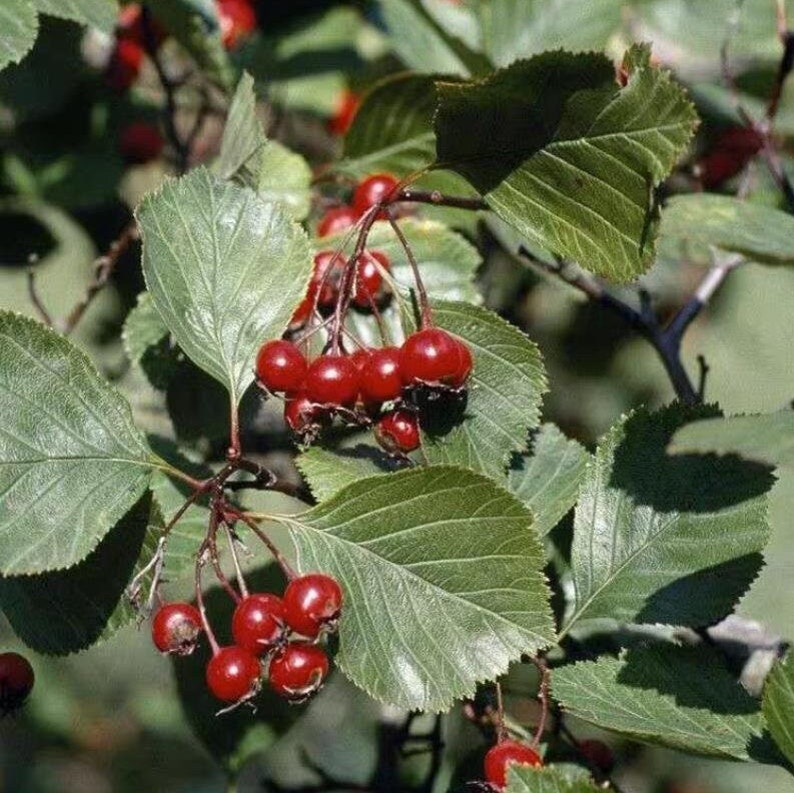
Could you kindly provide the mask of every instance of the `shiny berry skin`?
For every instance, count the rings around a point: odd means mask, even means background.
[[[258,593],[247,596],[237,605],[232,620],[232,634],[236,645],[256,655],[263,655],[279,643],[284,634],[285,611],[283,601],[275,595],[267,593]]]
[[[275,393],[282,392],[298,392],[301,388],[308,368],[308,364],[303,354],[293,342],[282,340],[272,340],[263,344],[258,353],[256,364],[256,372],[259,382],[268,390]]]
[[[228,50],[234,49],[256,28],[257,22],[255,12],[250,0],[216,0],[223,46]]]
[[[156,159],[162,152],[164,145],[164,140],[158,129],[154,125],[144,122],[133,122],[124,128],[120,134],[118,144],[119,152],[126,161],[132,164],[144,164]]]
[[[327,411],[308,398],[305,392],[300,392],[296,394],[287,395],[284,410],[284,419],[289,428],[294,432],[300,435],[304,435],[318,428],[327,416]]]
[[[446,331],[436,328],[429,328],[416,332],[407,338],[401,349],[400,368],[404,384],[411,385],[422,383],[430,385],[452,385],[461,376],[461,354],[460,343]]]
[[[342,206],[334,208],[328,210],[320,221],[317,227],[317,237],[323,237],[338,233],[351,228],[357,223],[358,215],[351,206]]]
[[[328,128],[332,135],[342,136],[346,134],[352,124],[361,102],[360,97],[349,89],[345,89],[340,94],[336,106],[335,113],[328,122]]]
[[[370,350],[368,359],[361,372],[360,381],[360,393],[363,401],[380,403],[396,399],[402,394],[402,379],[400,373],[400,350],[394,346]]]
[[[284,605],[287,624],[296,632],[308,638],[316,638],[324,628],[334,627],[342,608],[343,594],[338,582],[332,577],[318,573],[313,573],[293,579],[288,585],[284,594]]]
[[[233,645],[221,648],[210,660],[206,668],[206,680],[208,688],[217,699],[229,702],[236,702],[256,693],[259,687],[261,672],[260,662],[256,655],[245,649]]]
[[[358,372],[360,378],[372,352],[369,348],[359,348],[352,353],[349,357],[354,364]]]
[[[152,641],[160,652],[183,656],[191,654],[196,646],[197,640],[203,630],[201,615],[197,608],[188,603],[170,603],[162,606],[156,613],[152,622]]]
[[[458,341],[459,355],[459,361],[457,370],[450,380],[450,385],[456,388],[461,388],[467,381],[473,369],[473,359],[470,348],[463,341]]]
[[[356,306],[363,308],[370,308],[372,301],[377,302],[382,290],[383,280],[380,267],[387,271],[390,269],[390,260],[385,254],[379,251],[365,251],[358,258],[356,269],[356,278],[353,302]]]
[[[396,410],[384,415],[375,426],[374,431],[376,439],[382,448],[392,454],[405,454],[415,450],[420,446],[420,437],[418,421],[414,413],[404,410]]]
[[[320,689],[328,673],[329,665],[328,657],[323,649],[317,645],[300,642],[291,642],[273,656],[269,666],[269,682],[272,689],[281,696],[293,702],[305,701]]]
[[[319,405],[332,406],[343,406],[355,404],[359,394],[359,376],[356,366],[348,356],[328,354],[318,358],[310,364],[305,381],[306,394],[310,400]]]
[[[543,765],[541,757],[532,747],[514,740],[503,740],[490,748],[485,757],[484,766],[486,781],[498,789],[503,789],[507,783],[507,771],[509,766],[514,764],[538,767]]]
[[[109,86],[117,92],[124,92],[134,83],[139,74],[144,56],[143,47],[136,41],[126,38],[122,38],[117,41],[106,67],[105,78]]]
[[[369,176],[359,183],[354,192],[352,203],[353,209],[360,215],[376,204],[388,197],[398,185],[398,180],[390,174],[381,173]]]
[[[578,747],[579,753],[586,759],[590,766],[597,768],[604,774],[608,775],[614,769],[615,760],[611,748],[601,741],[594,739],[586,739],[579,742]]]
[[[34,685],[35,677],[32,667],[26,658],[15,652],[0,653],[0,716],[6,715],[22,706],[29,695]]]

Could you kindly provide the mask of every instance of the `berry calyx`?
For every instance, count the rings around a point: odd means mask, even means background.
[[[508,767],[514,764],[538,767],[543,765],[542,759],[536,750],[526,744],[508,739],[499,742],[490,748],[485,757],[484,766],[486,781],[497,789],[501,790],[506,786]]]
[[[304,391],[299,393],[287,396],[284,409],[284,419],[289,428],[298,435],[307,436],[315,432],[323,422],[327,415],[326,409],[309,399]]]
[[[597,768],[605,775],[609,775],[614,768],[615,760],[612,750],[604,742],[594,739],[586,739],[578,742],[578,750],[585,760],[586,759],[590,766]]]
[[[360,97],[349,89],[345,89],[340,94],[336,106],[335,112],[328,123],[328,128],[332,135],[342,136],[346,134],[352,124],[361,102]]]
[[[217,699],[229,702],[237,702],[251,697],[258,691],[260,682],[261,670],[260,662],[256,655],[245,649],[235,646],[221,647],[216,654],[211,658],[206,668],[206,682],[211,692]]]
[[[400,372],[400,350],[394,346],[371,350],[367,360],[361,370],[360,381],[360,392],[363,401],[380,403],[397,399],[402,394],[402,380]]]
[[[428,328],[416,332],[407,338],[401,349],[400,368],[404,384],[408,386],[422,384],[433,386],[450,386],[457,387],[464,369],[462,358],[462,344],[444,330],[437,328]]]
[[[386,173],[379,173],[367,177],[358,184],[354,191],[352,203],[353,209],[360,215],[376,204],[390,196],[399,183],[395,177]]]
[[[228,50],[236,48],[256,27],[257,22],[255,12],[250,0],[217,0],[217,7],[223,46]]]
[[[316,638],[324,629],[333,628],[341,613],[343,594],[338,582],[332,577],[318,573],[314,573],[295,578],[288,585],[284,594],[284,605],[287,624],[296,632],[308,638]]]
[[[256,655],[263,655],[279,643],[284,634],[285,611],[282,599],[270,593],[257,593],[244,598],[236,607],[232,620],[232,634],[236,645]]]
[[[329,663],[327,656],[323,649],[317,645],[300,642],[291,642],[273,656],[269,666],[269,682],[272,689],[281,696],[293,702],[305,701],[320,689],[328,673]]]
[[[334,407],[352,405],[357,399],[359,392],[359,378],[356,366],[348,356],[329,354],[318,358],[309,366],[305,382],[306,396],[315,404]]]
[[[272,340],[263,344],[258,353],[256,364],[256,372],[259,382],[268,390],[275,393],[282,392],[296,392],[301,388],[308,368],[308,364],[303,354],[293,342],[282,340]]]
[[[0,653],[0,717],[16,710],[24,704],[34,685],[35,677],[32,667],[25,657],[15,652]]]
[[[352,207],[348,206],[342,206],[329,209],[322,218],[317,227],[317,237],[323,237],[328,236],[348,229],[354,226],[358,219],[358,215]]]
[[[120,134],[118,144],[119,151],[125,161],[131,164],[144,164],[157,158],[162,152],[164,145],[164,140],[157,127],[149,123],[143,122],[133,122],[124,128]]]
[[[200,613],[191,603],[177,603],[164,604],[155,614],[152,624],[152,641],[160,652],[182,656],[190,655],[195,649],[198,638],[203,631],[203,627]]]
[[[415,414],[406,410],[396,410],[383,416],[375,426],[374,431],[376,439],[382,448],[391,454],[406,454],[417,449],[420,445],[419,425]]]
[[[369,308],[373,302],[377,302],[382,290],[383,278],[379,266],[388,271],[390,267],[390,260],[385,254],[379,251],[364,251],[358,258],[356,266],[356,277],[353,303],[360,308]]]

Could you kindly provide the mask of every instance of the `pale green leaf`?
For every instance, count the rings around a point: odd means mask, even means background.
[[[790,762],[794,765],[794,665],[791,661],[791,652],[783,659],[778,661],[767,678],[764,686],[762,708],[771,735],[779,748]]]
[[[312,175],[311,168],[303,157],[276,141],[268,141],[261,152],[257,166],[256,181],[251,185],[264,202],[277,202],[294,220],[304,220],[309,213],[311,202],[311,185]]]
[[[152,455],[141,433],[135,428],[128,402],[98,374],[88,358],[62,337],[31,320],[6,312],[0,312],[0,513],[0,573],[7,575],[30,574],[72,566],[85,557],[141,496],[147,486],[151,467],[164,465]]]
[[[576,594],[574,612],[568,617],[566,630],[580,620],[595,617],[638,622],[698,626],[718,621],[729,612],[754,579],[764,562],[761,553],[769,538],[766,494],[773,482],[768,470],[752,463],[711,457],[669,457],[664,452],[671,436],[685,421],[715,413],[709,408],[686,410],[675,404],[654,413],[642,411],[620,421],[602,441],[580,490],[575,516],[571,561]]]
[[[108,34],[112,33],[115,27],[119,9],[118,3],[114,0],[32,0],[34,6],[41,13],[58,17],[76,22],[80,24],[93,26]]]
[[[149,293],[144,291],[138,295],[136,306],[128,314],[122,330],[122,339],[127,356],[132,363],[139,363],[148,349],[159,342],[168,335],[168,329],[157,311]]]
[[[556,767],[546,767],[534,768],[526,766],[511,766],[508,770],[508,781],[506,793],[598,793],[604,789],[596,787],[586,779],[570,779],[562,774]]]
[[[152,533],[147,531],[151,516],[151,498],[145,495],[111,530],[89,556],[72,568],[31,576],[0,577],[0,605],[16,634],[36,652],[52,655],[64,655],[82,650],[109,638],[119,629],[130,622],[136,614],[124,591],[136,570],[146,563],[154,551],[155,539]]]
[[[180,179],[167,182],[158,192],[146,198],[137,213],[143,236],[143,269],[155,306],[185,354],[228,389],[235,406],[252,380],[255,352],[264,340],[281,336],[292,313],[305,292],[312,265],[309,243],[303,230],[273,204],[263,202],[252,190],[216,179],[203,167]]]
[[[422,409],[422,446],[416,457],[431,465],[446,464],[463,466],[503,481],[512,453],[526,450],[529,431],[538,425],[541,399],[546,389],[546,374],[538,347],[518,329],[486,309],[468,304],[438,301],[433,304],[434,322],[466,343],[473,354],[474,366],[465,395],[460,399],[446,398],[429,401]]]
[[[613,63],[603,55],[550,52],[522,61],[475,83],[438,83],[439,107],[435,120],[439,164],[461,173],[484,196],[491,209],[532,242],[576,262],[599,275],[624,283],[644,272],[653,260],[658,220],[653,190],[670,172],[691,138],[698,119],[682,88],[666,72],[649,66],[646,50],[634,50],[627,56],[636,64],[626,88],[616,89]]]
[[[34,45],[38,30],[38,20],[36,10],[30,0],[5,0],[0,6],[0,70],[12,63],[18,63]]]
[[[345,674],[376,699],[408,709],[437,711],[449,708],[455,699],[473,694],[478,681],[494,679],[523,654],[533,654],[555,640],[543,570],[544,553],[531,524],[531,515],[515,498],[484,477],[457,468],[435,467],[364,479],[344,489],[323,504],[293,519],[291,529],[300,571],[323,570],[335,576],[344,587],[345,605],[340,623],[340,649],[335,661]]]
[[[725,759],[771,761],[777,760],[763,736],[764,724],[758,702],[747,693],[725,667],[723,659],[705,648],[687,648],[668,645],[631,651],[621,659],[604,657],[594,662],[582,662],[556,669],[552,672],[552,693],[566,713],[637,741],[665,746],[689,753]]]
[[[547,535],[576,503],[579,487],[585,476],[588,462],[591,458],[587,451],[575,441],[568,439],[554,424],[543,424],[533,438],[531,454],[525,454],[513,461],[508,474],[508,489],[532,511],[535,528],[540,536]]]
[[[662,214],[661,234],[668,238],[667,245],[672,241],[703,247],[712,246],[729,252],[742,254],[753,261],[775,265],[794,265],[794,218],[788,213],[775,208],[747,202],[729,196],[699,193],[673,197]]]
[[[707,419],[690,424],[676,432],[670,444],[670,451],[675,454],[710,452],[721,454],[736,454],[751,460],[772,466],[794,467],[794,411],[782,411],[771,414]]]
[[[266,139],[262,125],[256,111],[257,100],[254,87],[254,79],[245,71],[237,86],[229,108],[222,138],[220,151],[216,165],[218,175],[224,179],[230,179],[251,162],[264,146]]]

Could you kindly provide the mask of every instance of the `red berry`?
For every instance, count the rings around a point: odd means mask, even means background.
[[[346,89],[340,94],[335,113],[329,121],[328,124],[329,131],[334,135],[341,136],[345,135],[351,126],[360,105],[360,97],[348,89]]]
[[[407,386],[422,383],[429,385],[453,385],[461,373],[461,344],[446,331],[436,328],[429,328],[416,332],[407,338],[401,349],[400,366],[403,381]]]
[[[121,131],[118,144],[119,152],[126,161],[133,164],[144,164],[157,158],[161,153],[164,146],[164,140],[158,129],[154,125],[144,122],[132,122]]]
[[[359,183],[354,192],[352,204],[354,210],[360,215],[376,204],[388,197],[398,185],[398,180],[390,174],[382,173],[369,176]]]
[[[706,189],[714,189],[741,172],[752,158],[758,153],[763,146],[763,138],[756,130],[746,127],[729,127],[718,136],[712,147],[698,163],[701,181]]]
[[[290,320],[290,330],[298,329],[305,325],[312,313],[314,301],[312,296],[306,295],[295,310]]]
[[[320,689],[328,672],[329,664],[327,656],[323,649],[317,645],[300,642],[292,642],[274,655],[269,664],[269,681],[272,688],[279,695],[293,702],[304,701]]]
[[[310,364],[305,381],[306,393],[309,399],[318,405],[335,406],[344,406],[354,404],[359,394],[359,378],[356,366],[348,356],[330,354],[321,356]]]
[[[402,394],[402,381],[399,368],[400,358],[400,350],[394,346],[371,350],[367,361],[361,371],[360,382],[361,396],[364,402],[383,402],[397,399]]]
[[[349,357],[356,367],[360,378],[372,352],[366,348],[359,348],[352,353]]]
[[[303,383],[308,367],[305,357],[295,344],[284,340],[272,340],[262,345],[257,356],[256,367],[257,377],[264,387],[273,392],[295,392],[299,391]]]
[[[415,414],[405,410],[397,410],[384,415],[375,426],[374,431],[376,439],[383,449],[392,454],[399,453],[408,453],[417,449],[420,445],[419,425]]]
[[[228,50],[236,48],[248,34],[256,28],[257,22],[255,12],[249,0],[216,0],[219,18],[223,46]]]
[[[191,654],[196,646],[197,640],[203,629],[201,615],[197,608],[188,603],[170,603],[162,606],[156,613],[152,623],[152,641],[160,652],[183,656]]]
[[[513,740],[503,740],[490,748],[485,757],[484,765],[486,781],[500,790],[506,786],[508,767],[513,764],[537,767],[542,766],[542,760],[539,754],[530,746]]]
[[[105,78],[110,87],[119,92],[126,91],[135,81],[139,74],[144,55],[144,50],[138,42],[130,39],[118,39],[106,68]]]
[[[326,417],[327,413],[322,407],[308,398],[304,391],[299,393],[287,396],[284,409],[284,418],[286,423],[292,431],[300,435],[308,435],[318,428]]]
[[[235,702],[249,697],[258,691],[261,668],[259,660],[254,654],[247,650],[236,646],[227,646],[220,649],[210,660],[206,669],[206,682],[212,694],[218,699],[229,702]]]
[[[337,233],[353,227],[358,220],[358,216],[351,206],[342,206],[334,208],[328,210],[320,221],[317,228],[317,237],[323,237]]]
[[[473,359],[470,348],[463,341],[458,341],[459,355],[459,360],[458,369],[450,380],[450,385],[456,388],[462,387],[468,379],[473,369]]]
[[[579,742],[578,747],[579,752],[588,762],[592,766],[598,769],[606,775],[610,774],[614,767],[614,756],[610,747],[601,741],[593,739],[586,739]]]
[[[333,251],[321,251],[314,257],[314,269],[308,293],[313,299],[319,292],[318,305],[323,308],[329,308],[336,303],[339,292],[339,283],[344,267],[344,260]]]
[[[390,261],[386,255],[379,251],[365,251],[359,257],[357,262],[355,287],[353,303],[362,308],[368,308],[374,300],[376,303],[383,285],[383,277],[378,265],[388,271],[390,267]]]
[[[0,716],[6,715],[22,706],[30,693],[34,685],[35,677],[32,667],[26,658],[15,652],[0,653]]]
[[[284,604],[287,624],[296,632],[308,638],[316,638],[324,628],[333,627],[341,612],[343,597],[341,588],[335,578],[319,573],[313,573],[293,579],[286,588],[284,595]]]
[[[126,39],[136,42],[142,46],[146,45],[146,36],[150,34],[153,38],[155,46],[158,47],[167,36],[167,32],[159,22],[150,15],[148,20],[150,30],[145,32],[143,21],[143,11],[139,3],[131,3],[120,9],[117,20],[116,29],[116,39]]]
[[[236,645],[257,655],[261,655],[272,649],[280,640],[284,633],[285,610],[281,598],[268,592],[246,596],[236,607],[232,621],[232,634]]]

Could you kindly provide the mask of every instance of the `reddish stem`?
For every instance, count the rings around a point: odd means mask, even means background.
[[[288,580],[292,580],[298,577],[298,574],[290,564],[286,558],[270,539],[267,535],[256,523],[256,522],[245,514],[235,509],[231,509],[227,512],[235,519],[240,520],[247,525],[262,542],[266,546]]]
[[[432,315],[429,300],[421,275],[419,267],[408,242],[393,215],[391,210],[388,210],[388,220],[404,249],[410,264],[417,290],[420,312],[420,329],[424,330],[433,326]]]

